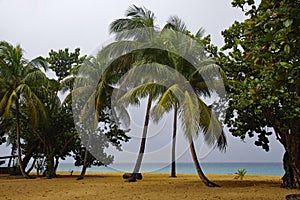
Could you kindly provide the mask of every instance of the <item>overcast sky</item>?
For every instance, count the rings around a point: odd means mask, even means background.
[[[162,27],[170,15],[177,15],[185,21],[189,30],[195,32],[201,27],[205,29],[205,33],[211,35],[213,43],[221,47],[223,43],[221,32],[227,28],[236,20],[240,21],[244,19],[242,14],[239,9],[232,8],[229,0],[190,0],[186,1],[178,0],[131,0],[111,0],[107,1],[91,0],[18,0],[0,0],[0,40],[4,40],[14,44],[20,44],[25,51],[26,58],[31,59],[37,56],[47,56],[51,49],[57,50],[67,48],[72,49],[80,47],[82,54],[89,54],[109,40],[108,26],[113,20],[124,16],[125,10],[131,5],[144,6],[154,12],[157,20],[157,25]],[[210,150],[203,148],[198,152],[202,160],[208,162],[281,162],[284,148],[271,136],[271,148],[270,152],[266,153],[259,147],[255,147],[253,139],[246,139],[245,143],[227,133],[228,137],[228,146],[226,154],[215,151],[209,154]],[[172,126],[167,117],[160,127],[153,128],[158,131],[152,131],[152,135],[147,147],[148,152],[154,151],[153,155],[146,156],[145,160],[156,162],[168,160],[170,156],[169,135],[164,137],[163,133],[170,131]],[[179,142],[177,154],[181,161],[191,161],[190,155],[186,148],[185,139],[183,136],[179,136]],[[137,142],[133,141],[124,146],[124,149],[128,154],[125,159],[123,154],[116,155],[116,160],[121,161],[135,159],[136,156],[130,146],[137,146]],[[0,155],[7,154],[2,149]],[[154,152],[155,148],[162,149]],[[164,140],[168,145],[162,144]],[[200,147],[201,142],[199,139],[198,143]],[[139,124],[136,129],[141,128]]]

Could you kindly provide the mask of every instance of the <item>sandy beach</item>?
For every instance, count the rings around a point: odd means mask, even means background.
[[[147,173],[143,173],[143,180],[132,183],[126,183],[122,178],[122,173],[87,173],[85,180],[77,181],[76,178],[79,172],[74,172],[72,177],[66,172],[60,172],[58,178],[52,179],[39,178],[27,180],[20,177],[15,177],[4,175],[0,175],[0,199],[13,200],[29,199],[34,200],[45,199],[59,199],[70,200],[77,199],[81,200],[94,199],[137,199],[148,200],[157,199],[161,200],[168,199],[234,199],[257,199],[261,200],[265,199],[280,200],[285,199],[286,194],[300,193],[300,190],[290,190],[280,188],[280,176],[258,176],[246,175],[243,181],[234,179],[234,175],[208,175],[209,178],[222,186],[221,188],[210,188],[201,183],[197,175],[185,174],[178,174],[178,178],[169,178],[169,174]]]

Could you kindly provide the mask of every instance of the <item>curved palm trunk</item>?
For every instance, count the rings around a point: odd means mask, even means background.
[[[194,140],[190,139],[190,149],[192,156],[197,172],[199,176],[199,177],[204,184],[209,187],[220,187],[220,186],[210,181],[204,174],[200,166],[197,156],[193,141]]]
[[[174,109],[174,114],[173,125],[173,129],[172,146],[172,158],[171,173],[171,177],[176,177],[176,160],[175,162],[176,156],[176,151],[175,146],[176,148],[176,142],[177,126],[177,113],[178,107],[177,109],[177,105],[175,102]]]
[[[29,178],[29,177],[25,172],[22,166],[21,148],[20,133],[20,124],[19,107],[19,103],[17,98],[16,103],[16,132],[17,142],[18,158],[19,168],[21,173],[24,178]]]
[[[152,96],[153,95],[149,94],[147,106],[145,118],[143,130],[142,138],[140,146],[139,154],[137,159],[136,164],[131,177],[126,180],[128,182],[135,182],[137,178],[137,172],[138,174],[141,166],[141,165],[145,149],[146,142],[146,138],[147,134],[149,121],[150,117],[150,112],[152,101]]]

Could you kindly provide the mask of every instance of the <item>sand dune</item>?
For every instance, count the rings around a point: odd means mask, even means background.
[[[80,199],[78,200],[97,199],[137,199],[148,200],[157,199],[161,200],[182,199],[231,199],[236,200],[241,199],[245,200],[249,199],[254,200],[254,199],[261,200],[265,199],[280,200],[285,199],[286,194],[300,193],[300,190],[289,190],[280,188],[280,177],[276,176],[258,176],[246,175],[243,181],[234,179],[234,175],[208,175],[209,178],[222,186],[221,188],[209,188],[202,184],[196,175],[178,174],[178,178],[169,178],[169,174],[147,173],[143,173],[143,180],[133,183],[125,183],[122,177],[122,173],[87,173],[85,180],[77,181],[76,178],[79,172],[74,172],[72,177],[68,175],[70,173],[60,173],[60,178],[51,179],[39,178],[27,180],[17,177],[11,177],[4,175],[0,175],[0,199],[22,200],[26,199],[37,200],[43,199],[48,200],[56,200],[60,199],[69,200]]]

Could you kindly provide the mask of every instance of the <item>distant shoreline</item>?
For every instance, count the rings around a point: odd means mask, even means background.
[[[247,171],[247,174],[258,175],[268,175],[283,176],[284,172],[282,163],[272,162],[274,163],[261,163],[263,162],[257,163],[223,163],[225,162],[218,163],[214,163],[210,162],[208,163],[202,163],[200,164],[205,174],[234,174],[237,170],[244,169]],[[86,171],[93,172],[131,172],[134,167],[134,163],[118,163],[103,167],[105,166],[97,167],[93,166]],[[146,172],[150,172],[169,173],[171,168],[170,164],[166,163],[142,163],[142,167],[141,167],[140,171],[144,173]],[[182,174],[197,174],[195,167],[193,163],[176,163],[176,169],[177,173]],[[61,163],[59,166],[58,171],[81,171],[81,167],[75,167],[73,163]]]

